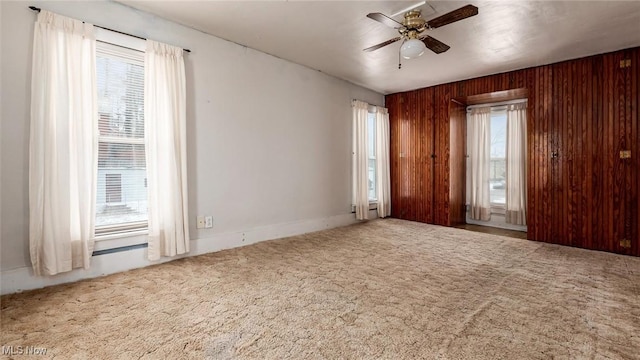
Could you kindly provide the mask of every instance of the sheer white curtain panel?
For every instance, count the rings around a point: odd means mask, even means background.
[[[484,107],[482,108],[473,108],[469,114],[469,123],[468,135],[470,139],[469,144],[471,180],[470,191],[470,217],[475,220],[489,221],[491,217],[489,176],[490,172],[490,137],[491,107]]]
[[[390,145],[389,122],[389,116],[388,109],[378,106],[376,109],[376,142],[377,180],[377,205],[378,217],[384,218],[390,215],[391,211],[390,186],[390,159],[389,151]]]
[[[369,206],[368,189],[368,145],[367,140],[368,128],[368,109],[369,105],[365,102],[357,100],[352,100],[353,126],[353,153],[354,151],[353,164],[354,169],[353,173],[354,181],[353,187],[354,195],[354,202],[356,213],[356,219],[361,220],[368,219]]]
[[[526,225],[526,199],[527,195],[526,186],[526,156],[527,152],[526,125],[527,102],[521,103],[508,105],[507,110],[507,144],[506,209],[505,218],[507,223],[518,225]]]
[[[69,271],[75,268],[89,268],[93,247],[97,166],[97,117],[95,53],[95,42],[93,25],[42,10],[38,15],[34,30],[31,93],[31,113],[29,151],[29,240],[31,261],[35,275],[52,275]]]
[[[157,260],[162,256],[174,256],[186,253],[190,251],[188,221],[187,173],[186,144],[186,90],[185,69],[182,49],[147,39],[147,46],[145,56],[144,114],[145,128],[145,146],[147,163],[149,227],[148,246],[148,260]]]

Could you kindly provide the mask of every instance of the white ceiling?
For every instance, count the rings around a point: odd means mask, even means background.
[[[451,46],[450,51],[437,55],[428,50],[421,58],[403,61],[402,70],[398,69],[399,42],[367,54],[363,49],[399,35],[395,30],[366,17],[367,13],[378,12],[390,15],[420,1],[143,1],[119,0],[125,4],[143,10],[216,36],[323,72],[385,94],[409,90],[448,82],[561,61],[640,45],[640,1],[430,1],[422,7],[424,19],[428,20],[470,3],[479,7],[479,15],[429,31],[429,35]],[[394,18],[401,21],[402,14]]]

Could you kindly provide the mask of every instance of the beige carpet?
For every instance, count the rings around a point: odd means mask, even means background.
[[[390,219],[386,219],[215,253],[82,282],[2,297],[2,345],[43,347],[57,359],[222,359],[239,358],[262,359],[599,359],[640,359],[640,259]]]

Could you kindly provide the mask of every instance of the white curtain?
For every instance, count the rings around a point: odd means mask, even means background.
[[[42,10],[38,15],[34,31],[31,94],[31,114],[29,152],[29,234],[31,261],[35,275],[52,275],[81,267],[89,269],[93,246],[93,237],[95,222],[95,203],[97,168],[97,114],[95,54],[95,40],[92,25]]]
[[[482,220],[486,221],[490,220],[490,198],[489,194],[490,188],[489,184],[490,160],[490,134],[491,112],[490,106],[481,108],[475,108],[471,110],[468,121],[469,127],[468,135],[469,137],[469,146],[471,179],[470,192],[470,206],[471,208],[470,217],[475,220]]]
[[[524,103],[512,104],[507,106],[507,149],[506,204],[506,213],[505,218],[507,223],[519,225],[526,225],[526,156],[527,152],[526,135],[526,102]]]
[[[145,146],[147,163],[149,223],[148,256],[149,260],[157,260],[162,256],[173,256],[189,252],[186,141],[186,104],[185,69],[182,49],[153,41],[148,40],[145,56],[144,116],[145,126]]]
[[[368,104],[354,99],[352,103],[353,115],[353,150],[354,154],[353,163],[353,183],[354,201],[356,213],[356,219],[361,220],[368,219],[369,206],[368,187],[368,145],[367,140],[368,128]]]
[[[390,160],[389,149],[390,145],[389,122],[389,116],[388,109],[381,107],[376,107],[376,148],[377,188],[377,205],[378,217],[383,218],[389,216],[391,212],[390,191]]]

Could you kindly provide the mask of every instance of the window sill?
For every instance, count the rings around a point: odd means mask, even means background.
[[[369,204],[369,210],[377,210],[377,200],[373,201],[370,201]],[[352,205],[351,212],[353,213],[357,212],[355,210],[355,205]]]
[[[94,251],[98,251],[143,244],[147,243],[148,229],[141,229],[139,230],[121,233],[104,234],[95,236],[94,239]]]
[[[491,203],[490,206],[490,210],[491,214],[502,215],[503,217],[506,213],[506,206],[503,204]],[[465,212],[470,212],[470,204],[466,203],[468,204],[465,204]]]
[[[490,205],[491,213],[492,214],[506,215],[506,206],[503,204],[497,204],[493,203]]]

